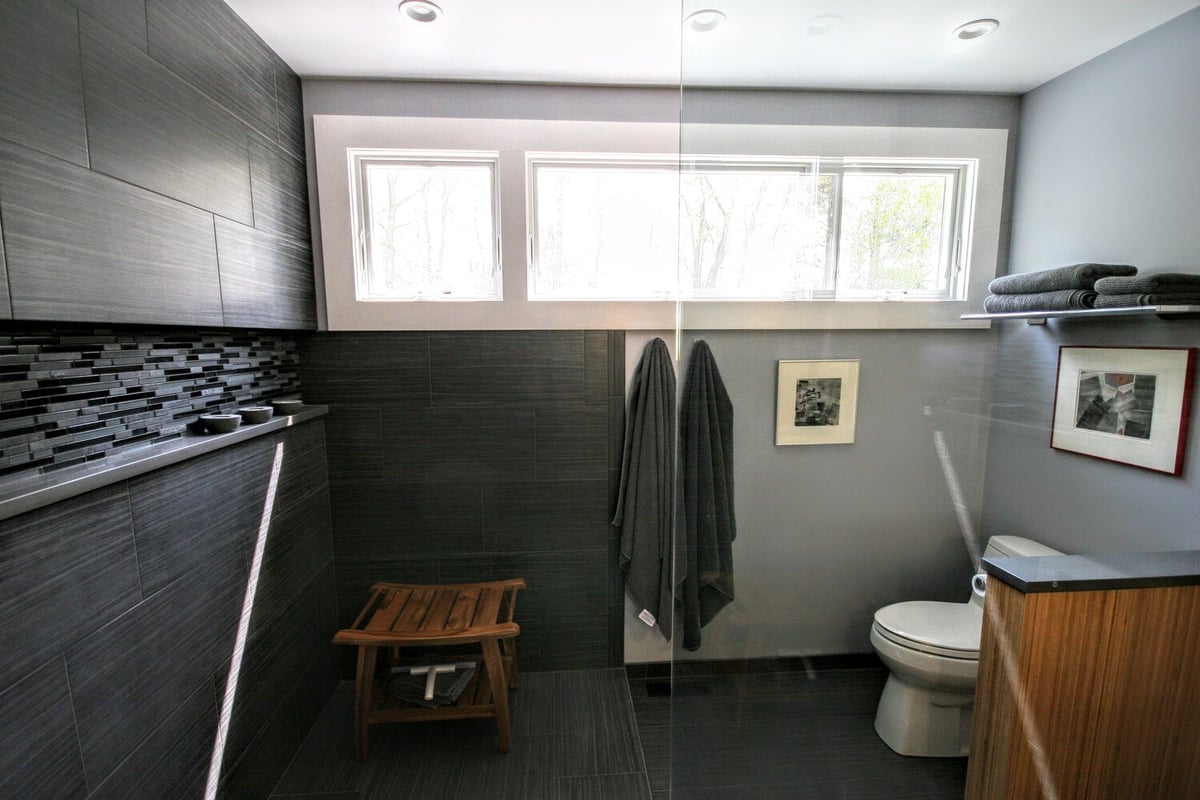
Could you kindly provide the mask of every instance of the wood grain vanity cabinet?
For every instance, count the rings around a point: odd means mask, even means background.
[[[976,800],[1200,800],[1200,551],[1125,555],[987,559],[983,567],[989,572],[966,799]]]

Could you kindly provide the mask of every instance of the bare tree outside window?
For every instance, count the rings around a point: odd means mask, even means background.
[[[972,185],[969,162],[932,161],[918,164],[861,159],[852,164],[836,158],[738,160],[706,156],[682,165],[667,159],[612,156],[611,160],[547,156],[531,158],[533,248],[530,269],[531,299],[740,299],[747,300],[924,298],[955,298],[958,239],[968,237],[959,187]]]
[[[715,170],[683,174],[680,186],[681,241],[681,275],[694,296],[766,298],[801,295],[824,289],[834,185],[833,177],[808,174],[795,170]]]
[[[530,268],[531,296],[537,299],[632,298],[664,299],[673,297],[676,280],[678,176],[672,164],[639,166],[558,164],[537,166],[533,183],[536,199],[534,258]]]
[[[365,193],[364,214],[369,243],[366,277],[369,299],[493,299],[499,297],[499,271],[495,256],[494,169],[490,163],[432,163],[382,160],[364,166]]]

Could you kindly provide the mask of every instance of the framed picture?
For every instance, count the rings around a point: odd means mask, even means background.
[[[860,360],[836,360],[816,361],[782,360],[778,362],[777,393],[776,445],[842,444],[854,442]]]
[[[1051,443],[1053,448],[1175,475],[1181,475],[1196,355],[1196,348],[1065,347],[1060,348]]]

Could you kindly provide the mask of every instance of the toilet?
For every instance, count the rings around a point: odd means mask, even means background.
[[[869,640],[890,671],[877,711],[874,729],[893,751],[906,756],[946,757],[967,756],[970,739],[983,613],[983,580],[977,574],[968,602],[907,601],[889,605],[876,611]],[[1058,551],[1020,536],[992,536],[983,555],[997,557],[1063,555]]]

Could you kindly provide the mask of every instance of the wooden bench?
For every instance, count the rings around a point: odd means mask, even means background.
[[[518,686],[518,670],[515,641],[521,629],[513,621],[517,592],[527,586],[522,578],[502,581],[448,585],[425,585],[378,583],[372,587],[370,598],[351,627],[340,630],[333,639],[334,643],[358,647],[355,689],[355,759],[366,760],[368,753],[368,726],[379,723],[496,717],[499,752],[510,751],[509,713],[507,691]],[[402,648],[438,648],[479,645],[469,658],[479,664],[474,677],[455,704],[438,708],[419,707],[392,698],[387,690],[387,671],[382,678],[376,675],[381,655],[389,667],[400,662]]]

